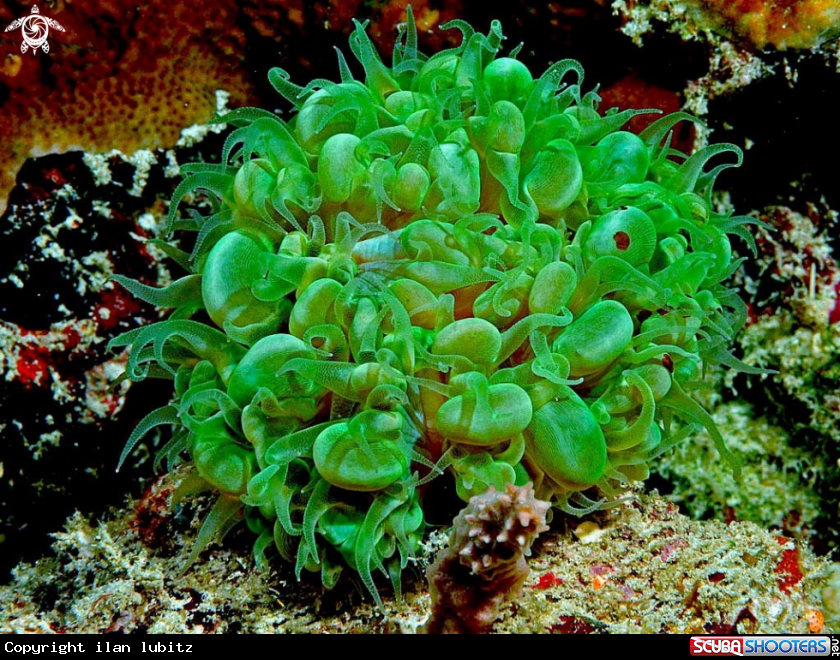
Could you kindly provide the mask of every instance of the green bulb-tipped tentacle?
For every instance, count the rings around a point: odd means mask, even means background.
[[[544,144],[531,161],[527,161],[528,169],[523,181],[523,190],[529,209],[549,218],[560,218],[562,214],[580,195],[583,184],[583,172],[580,160],[572,143],[566,139],[558,138]]]
[[[442,218],[453,220],[477,211],[480,205],[480,158],[470,142],[465,130],[459,129],[447,137],[432,149],[429,155],[427,167],[432,178],[432,183],[426,197],[426,205],[429,210]]]
[[[349,421],[332,426],[318,435],[313,447],[313,456],[316,468],[323,477],[333,485],[348,490],[366,492],[384,489],[405,475],[408,468],[410,450],[412,442],[403,429],[404,418],[398,413],[364,410]]]
[[[409,500],[412,494],[412,490],[402,487],[395,487],[377,496],[368,510],[358,536],[355,547],[355,567],[367,589],[373,596],[379,607],[383,607],[381,599],[376,589],[372,574],[372,568],[382,568],[382,559],[377,552],[377,544],[383,531],[382,527],[389,515]]]
[[[585,274],[577,279],[579,283],[568,304],[568,309],[577,315],[608,294],[623,291],[636,295],[631,298],[634,305],[652,311],[666,305],[668,289],[653,278],[647,276],[625,261],[615,256],[601,256],[587,269],[583,269]],[[673,280],[663,280],[664,283],[672,284]]]
[[[228,206],[234,206],[234,179],[229,173],[205,172],[198,172],[187,177],[176,189],[171,199],[167,223],[166,233],[170,234],[174,226],[178,207],[187,195],[198,190],[206,190],[218,196]]]
[[[202,551],[208,547],[212,542],[223,539],[226,534],[236,523],[243,508],[242,503],[236,498],[222,494],[217,500],[210,512],[204,520],[187,557],[182,565],[180,574],[184,574],[198,558]]]
[[[627,419],[613,420],[611,424],[604,429],[608,450],[612,452],[626,450],[641,444],[649,434],[651,426],[654,422],[656,407],[656,403],[652,389],[640,375],[631,371],[624,374],[628,385],[635,387],[641,396],[641,408],[634,420],[629,423]]]
[[[576,377],[589,375],[606,368],[626,350],[631,342],[633,334],[633,320],[624,306],[614,301],[606,300],[593,306],[564,329],[552,345],[552,351],[563,354],[569,361],[571,375]]]
[[[360,265],[360,271],[365,272],[370,271],[391,279],[405,277],[413,280],[425,286],[437,296],[474,284],[497,281],[497,277],[487,273],[482,268],[455,265],[438,261],[416,262],[399,260],[394,262],[372,262]]]
[[[314,353],[302,340],[287,334],[276,334],[259,340],[244,356],[228,381],[228,392],[233,400],[240,406],[248,404],[260,388],[266,388],[279,398],[290,396],[304,396],[317,398],[323,394],[303,373],[290,373],[286,375],[290,370],[283,370],[284,366],[295,359],[310,358]]]
[[[502,336],[498,329],[491,323],[479,318],[456,320],[438,333],[431,348],[431,354],[444,356],[449,355],[461,355],[476,365],[490,365],[496,362],[502,349]]]
[[[553,483],[565,490],[583,490],[597,483],[603,474],[607,463],[607,447],[603,432],[585,402],[569,388],[563,388],[557,398],[534,410],[532,420],[524,432],[527,454]]]
[[[245,349],[231,340],[224,334],[201,323],[185,320],[170,320],[149,325],[136,331],[130,331],[113,339],[109,344],[109,349],[130,345],[132,349],[127,370],[133,380],[141,380],[149,372],[139,363],[139,356],[149,357],[141,351],[149,344],[152,344],[154,361],[161,367],[175,376],[175,370],[164,357],[164,348],[174,342],[177,348],[183,348],[197,357],[211,361],[224,382],[228,381],[236,366],[245,353]]]
[[[568,305],[577,287],[578,281],[576,273],[570,265],[564,262],[554,261],[541,269],[536,276],[530,290],[528,300],[528,306],[531,313],[545,313],[557,315]]]
[[[115,275],[111,278],[121,285],[131,294],[147,303],[160,307],[169,308],[174,308],[182,319],[201,307],[201,275],[189,275],[178,280],[166,287],[160,288],[151,287],[121,275]]]
[[[649,165],[648,151],[646,146],[637,135],[627,132],[612,132],[604,136],[595,147],[578,147],[577,151],[581,161],[582,175],[587,192],[591,198],[608,196],[623,185],[644,182]],[[581,121],[582,130],[585,134],[588,122]],[[586,142],[586,137],[582,136],[581,141]]]
[[[520,320],[502,334],[501,348],[494,364],[496,368],[510,357],[527,339],[531,332],[543,327],[562,328],[572,323],[573,315],[564,309],[567,313],[560,315],[542,313],[532,314]]]
[[[129,455],[134,448],[146,434],[154,428],[161,425],[174,425],[178,423],[178,410],[176,406],[169,405],[157,409],[145,416],[136,426],[123,449],[118,462],[116,470],[118,472]]]
[[[505,489],[506,485],[514,483],[516,479],[516,474],[513,466],[503,461],[495,460],[486,450],[475,453],[470,453],[453,461],[453,466],[456,476],[456,493],[462,500],[467,501],[474,496],[483,494],[491,485],[500,491]]]
[[[321,279],[313,282],[299,295],[297,301],[292,309],[289,319],[289,333],[297,337],[303,337],[308,328],[315,325],[331,324],[336,322],[334,307],[335,302],[343,288],[341,283],[332,279]]]
[[[584,259],[591,264],[600,257],[611,256],[621,259],[638,268],[647,265],[653,256],[657,243],[656,228],[650,218],[645,212],[633,207],[624,207],[598,217],[594,221],[583,248]]]
[[[321,149],[318,169],[319,181],[325,201],[339,204],[345,202],[349,199],[354,186],[358,184],[365,172],[365,165],[356,158],[356,147],[360,142],[360,138],[352,134],[346,133],[341,133],[328,138]]]
[[[676,414],[691,421],[703,425],[713,440],[716,448],[722,457],[729,463],[737,478],[740,474],[740,461],[730,452],[711,415],[698,403],[684,392],[678,381],[674,379],[668,394],[659,402],[661,406],[672,409]]]
[[[707,146],[691,156],[682,164],[673,177],[664,184],[670,190],[680,193],[707,190],[709,195],[716,179],[720,172],[727,168],[740,166],[743,160],[743,153],[740,148],[733,144],[722,143]],[[728,152],[736,154],[736,162],[718,165],[708,172],[703,169],[707,162],[717,155]]]
[[[252,449],[241,444],[238,438],[233,437],[228,429],[218,425],[207,434],[201,432],[197,433],[188,447],[192,459],[201,477],[221,492],[238,496],[246,491],[248,481],[259,469]]]
[[[457,377],[453,386],[457,389],[465,388],[464,391],[446,401],[437,412],[437,429],[445,437],[453,441],[471,445],[489,446],[510,438],[524,430],[530,422],[533,410],[531,400],[527,393],[519,386],[511,383],[490,385],[485,376],[477,372],[471,372]]]
[[[242,411],[225,392],[214,388],[203,388],[196,391],[190,390],[180,402],[178,415],[182,424],[197,435],[209,430],[223,430],[235,437],[245,437],[241,430],[240,420]]]
[[[280,415],[270,414],[266,411],[267,406],[263,405],[268,398],[275,396],[267,390],[261,388],[253,402],[244,407],[242,411],[242,429],[245,436],[254,448],[257,461],[261,468],[265,468],[268,463],[265,458],[266,450],[278,440],[287,436],[300,428],[303,422],[308,422],[317,414],[318,409],[312,406],[307,410],[303,410],[304,406],[295,406],[293,413],[287,406]]]
[[[210,251],[203,266],[202,287],[202,297],[205,308],[213,321],[236,340],[249,345],[276,331],[289,314],[289,303],[280,296],[267,301],[255,295],[258,285],[265,280],[264,260],[273,249],[273,244],[268,238],[257,232],[234,231],[223,236]]]
[[[529,338],[531,347],[534,352],[535,358],[530,364],[530,370],[536,376],[547,380],[555,384],[573,386],[580,384],[585,380],[581,377],[574,379],[568,378],[571,370],[571,365],[567,357],[561,353],[551,351],[546,334],[539,331],[533,331]]]
[[[508,57],[503,57],[493,60],[485,66],[482,76],[485,90],[491,101],[506,100],[523,106],[533,85],[533,78],[526,65],[516,60],[513,54]]]

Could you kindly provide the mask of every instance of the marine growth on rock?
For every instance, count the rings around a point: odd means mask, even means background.
[[[424,482],[450,478],[461,499],[533,481],[537,496],[572,514],[593,511],[628,482],[647,478],[652,460],[701,425],[709,429],[723,458],[732,459],[710,416],[691,395],[708,363],[739,364],[725,349],[745,318],[744,304],[722,283],[735,269],[728,233],[751,240],[744,227],[750,219],[717,213],[710,200],[717,175],[742,160],[738,147],[718,143],[689,156],[670,147],[672,128],[691,117],[683,112],[663,116],[638,135],[620,129],[637,110],[599,112],[597,92],[583,92],[583,67],[574,60],[558,61],[536,79],[514,52],[501,55],[503,36],[498,22],[484,35],[460,20],[446,25],[463,33],[461,45],[428,57],[420,52],[410,11],[387,67],[360,23],[350,37],[350,49],[362,68],[360,77],[338,51],[339,82],[319,79],[298,87],[281,68],[270,71],[269,81],[295,108],[288,122],[266,110],[242,107],[219,119],[232,126],[219,163],[189,165],[170,205],[169,227],[183,239],[193,232],[192,253],[161,245],[189,274],[162,290],[116,277],[135,296],[172,311],[170,319],[131,331],[111,342],[112,348],[131,347],[126,376],[135,382],[151,376],[174,381],[174,399],[139,423],[123,452],[123,460],[147,432],[163,424],[175,429],[158,461],[193,463],[196,488],[214,489],[220,496],[200,531],[189,560],[243,516],[256,535],[256,564],[265,565],[270,547],[301,571],[319,571],[327,587],[349,566],[378,600],[373,574],[381,570],[399,592],[400,576],[424,535]],[[197,210],[178,214],[184,200],[203,199]]]

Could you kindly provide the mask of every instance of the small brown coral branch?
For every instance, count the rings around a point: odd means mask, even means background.
[[[509,483],[503,493],[492,487],[483,495],[472,497],[467,505],[454,520],[448,547],[442,550],[427,570],[433,609],[424,631],[429,634],[488,633],[498,617],[500,607],[505,601],[518,595],[530,572],[525,557],[530,556],[531,545],[540,533],[547,530],[546,516],[550,503],[536,499],[533,487],[530,483],[519,488]]]

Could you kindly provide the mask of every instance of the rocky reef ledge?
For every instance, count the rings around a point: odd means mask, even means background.
[[[379,611],[370,598],[347,582],[328,592],[311,579],[298,583],[285,565],[261,574],[247,556],[248,535],[234,533],[222,548],[215,546],[183,575],[183,557],[204,511],[191,503],[171,510],[167,503],[175,486],[172,477],[162,477],[141,498],[99,523],[77,514],[68,520],[64,531],[55,535],[54,554],[31,564],[18,565],[10,583],[0,588],[0,633],[213,632],[414,633],[426,622],[430,605],[421,571],[445,536],[435,533],[400,603],[383,591],[384,608]],[[521,598],[505,606],[494,633],[790,633],[829,632],[830,586],[831,564],[814,556],[804,543],[766,531],[749,522],[696,522],[680,514],[676,506],[655,494],[632,493],[618,505],[581,521],[556,520],[551,530],[539,537],[530,561],[531,573]]]

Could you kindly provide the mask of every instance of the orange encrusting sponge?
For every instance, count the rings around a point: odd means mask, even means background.
[[[216,106],[216,89],[230,92],[232,107],[247,103],[249,89],[241,56],[245,36],[236,23],[237,6],[232,0],[206,5],[201,3],[185,4],[151,0],[141,8],[123,0],[95,0],[82,3],[61,3],[43,13],[61,23],[66,32],[49,31],[50,53],[20,53],[20,34],[9,35],[0,46],[0,84],[9,90],[0,104],[0,133],[4,138],[0,154],[0,213],[5,208],[7,196],[13,185],[16,172],[27,158],[75,149],[98,152],[116,149],[128,153],[141,149],[174,146],[183,128],[212,119]],[[0,21],[15,19],[7,7],[0,6]]]
[[[739,37],[748,41],[758,48],[772,46],[780,50],[811,48],[840,34],[840,1],[836,0],[690,0],[694,4],[699,6],[714,26],[729,30]]]

